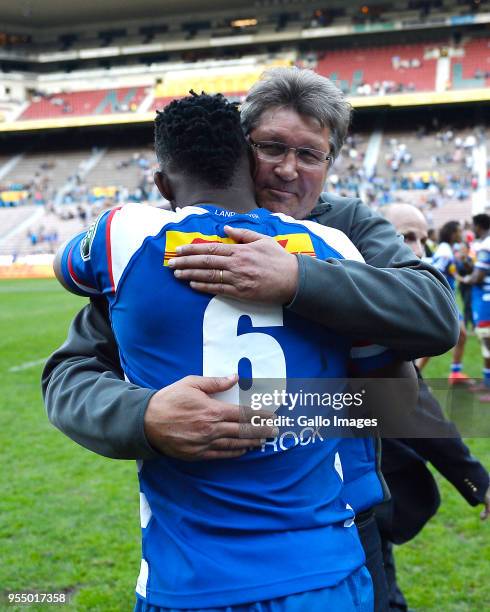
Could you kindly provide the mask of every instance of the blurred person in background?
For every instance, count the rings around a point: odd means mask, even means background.
[[[461,282],[472,287],[472,302],[473,318],[475,326],[475,332],[479,339],[483,358],[483,384],[474,386],[471,390],[476,392],[483,391],[483,395],[479,396],[480,401],[490,404],[490,216],[483,213],[473,216],[473,223],[476,239],[474,246],[476,253],[476,260],[473,271],[469,274],[461,278]]]
[[[470,283],[465,282],[464,278],[472,273],[474,266],[474,262],[470,254],[468,245],[465,241],[453,246],[454,250],[456,270],[459,291],[463,305],[463,311],[464,325],[467,332],[474,329],[472,303],[472,287]]]
[[[441,272],[445,277],[454,294],[456,290],[456,279],[457,273],[456,264],[456,260],[454,252],[454,245],[462,243],[462,231],[460,223],[456,221],[450,221],[443,225],[439,232],[439,243],[432,259],[433,266]],[[463,372],[463,363],[464,349],[466,341],[466,330],[463,315],[459,312],[459,335],[457,343],[454,349],[448,380],[450,384],[468,384],[472,381],[469,376]],[[418,360],[417,365],[420,370],[424,369],[430,358],[426,356]]]
[[[403,236],[405,244],[413,251],[416,256],[420,258],[424,257],[425,251],[425,246],[427,242],[429,232],[426,219],[421,211],[415,207],[408,204],[392,204],[381,209],[384,217],[394,226],[398,233]]]
[[[441,504],[437,483],[425,462],[430,462],[456,489],[471,506],[484,504],[480,516],[482,521],[490,517],[490,484],[488,472],[482,464],[472,456],[455,426],[445,419],[441,406],[419,373],[419,395],[416,412],[417,428],[421,437],[398,439],[387,438],[382,440],[381,469],[391,494],[392,499],[376,508],[376,517],[381,535],[384,565],[388,586],[390,612],[408,612],[408,605],[397,583],[393,544],[400,545],[413,539],[436,512]],[[427,222],[419,209],[407,204],[394,204],[383,209],[385,216],[404,237],[406,243],[419,258],[423,254],[428,232]],[[444,431],[444,437],[426,438],[428,431]],[[490,263],[490,251],[487,258]],[[490,227],[490,216],[487,233]],[[486,219],[481,224],[486,225]]]
[[[436,232],[434,228],[430,228],[428,231],[427,239],[425,243],[425,252],[424,257],[428,258],[432,258],[433,255],[437,247],[437,241]]]

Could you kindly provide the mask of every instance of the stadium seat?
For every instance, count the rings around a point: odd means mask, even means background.
[[[64,117],[68,115],[77,116],[105,114],[134,111],[139,107],[146,94],[146,87],[126,87],[117,89],[106,89],[61,93],[32,101],[28,108],[23,112],[19,120],[52,118],[59,117]]]
[[[465,43],[463,47],[465,56],[454,58],[452,62],[452,89],[477,88],[486,87],[490,86],[490,41],[487,39],[473,39]]]
[[[412,44],[410,45],[399,45],[331,51],[325,52],[325,56],[318,61],[316,70],[321,74],[338,82],[343,90],[352,95],[356,95],[358,86],[365,84],[373,85],[377,82],[390,81],[418,91],[429,91],[435,89],[436,65],[435,59],[424,59],[425,50],[433,47],[435,45]],[[419,60],[420,67],[402,67],[403,61]],[[399,58],[400,67],[395,69],[396,60],[393,58]]]

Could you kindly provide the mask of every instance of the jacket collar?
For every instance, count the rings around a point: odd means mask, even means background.
[[[321,195],[320,198],[317,203],[317,204],[311,212],[308,218],[315,218],[320,216],[331,211],[332,209],[332,205],[330,202],[326,202],[322,200]]]

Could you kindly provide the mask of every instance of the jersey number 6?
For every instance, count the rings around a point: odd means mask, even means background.
[[[282,307],[275,305],[246,303],[238,300],[217,296],[210,301],[205,311],[203,321],[203,376],[227,376],[237,372],[239,361],[244,358],[250,361],[253,380],[252,388],[246,393],[271,393],[275,390],[282,391],[286,386],[286,360],[281,346],[276,339],[264,332],[253,332],[238,335],[238,323],[241,316],[249,316],[253,327],[268,327],[283,326],[283,314]],[[218,399],[239,405],[239,388],[236,384],[232,389],[216,395]]]

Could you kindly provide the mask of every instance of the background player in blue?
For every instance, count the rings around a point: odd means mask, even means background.
[[[455,257],[453,251],[453,245],[462,241],[462,232],[460,224],[456,221],[449,221],[441,227],[439,234],[439,244],[432,258],[432,265],[444,275],[454,293],[456,289],[456,266]],[[450,384],[467,384],[470,380],[468,375],[463,372],[462,362],[466,340],[466,331],[463,316],[459,312],[459,319],[460,331],[457,343],[453,351],[453,355],[450,372],[448,379]],[[426,364],[429,358],[422,358],[416,363],[421,371]]]
[[[232,605],[275,599],[253,609],[316,610],[371,610],[369,579],[362,567],[363,555],[352,524],[353,512],[342,498],[342,476],[336,441],[328,440],[323,444],[294,445],[278,452],[269,446],[232,461],[190,464],[167,457],[143,463],[140,473],[143,543],[143,562],[137,589],[143,609],[146,604],[193,609]],[[351,342],[327,330],[313,329],[292,313],[283,312],[281,307],[248,304],[199,294],[174,279],[167,266],[178,246],[195,240],[226,241],[225,224],[254,228],[273,236],[287,250],[325,257],[362,258],[342,233],[258,209],[244,215],[203,204],[173,213],[131,205],[105,213],[87,236],[74,238],[62,252],[59,274],[70,288],[83,292],[103,291],[110,302],[112,321],[126,375],[133,382],[157,388],[167,385],[189,373],[216,375],[235,370],[240,357],[248,356],[254,376],[293,377],[345,376]],[[202,97],[172,103],[157,121],[157,135],[165,144],[161,163],[166,172],[157,179],[160,188],[168,198],[190,205],[205,201],[225,204],[234,190],[237,212],[255,207],[244,139],[236,109],[219,97]],[[300,148],[298,155],[313,154]]]
[[[473,285],[472,298],[473,318],[475,325],[475,331],[480,341],[483,359],[483,386],[474,387],[476,391],[487,390],[479,399],[484,402],[490,402],[490,216],[484,213],[473,216],[474,229],[477,241],[475,245],[476,259],[474,270],[472,274],[464,278],[465,282]]]

